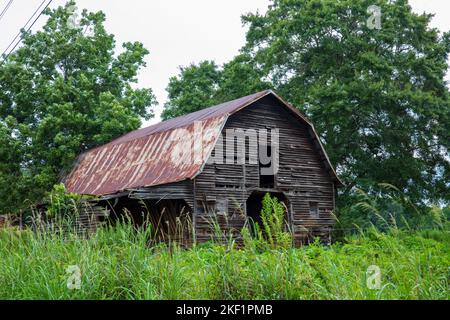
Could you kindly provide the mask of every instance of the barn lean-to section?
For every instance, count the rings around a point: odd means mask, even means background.
[[[171,237],[178,239],[172,224],[189,219],[190,230],[183,230],[186,242],[192,241],[194,236],[198,242],[210,240],[215,234],[212,224],[217,223],[225,234],[232,232],[239,239],[239,231],[249,217],[256,221],[262,196],[268,192],[285,202],[287,209],[286,219],[297,245],[317,236],[329,240],[329,232],[334,222],[332,215],[337,187],[341,184],[334,171],[311,123],[294,108],[285,102],[272,91],[268,90],[132,132],[107,144],[88,151],[80,156],[74,168],[64,181],[68,190],[72,192],[99,196],[100,204],[109,206],[116,214],[126,208],[137,224],[141,222],[141,212],[147,212],[152,223],[161,229],[162,238]],[[249,136],[267,133],[268,141],[262,147],[279,156],[279,168],[273,175],[261,175],[261,168],[267,165],[259,162],[259,144],[255,146],[247,140],[236,139],[234,162],[225,159],[229,145],[226,140],[235,139],[226,133],[240,131]],[[271,135],[277,129],[279,139],[271,144]],[[245,156],[239,159],[238,151],[244,142]],[[224,161],[217,161],[222,156]]]

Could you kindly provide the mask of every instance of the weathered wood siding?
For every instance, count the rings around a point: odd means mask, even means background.
[[[279,129],[279,169],[276,175],[274,188],[287,195],[291,227],[294,232],[296,245],[307,241],[314,236],[328,237],[329,229],[334,222],[331,212],[334,208],[334,187],[333,182],[328,172],[325,168],[306,125],[298,120],[273,97],[266,97],[231,116],[228,120],[223,130],[223,143],[217,143],[213,156],[218,148],[223,148],[225,158],[226,134],[226,129]],[[206,164],[202,173],[197,176],[194,181],[195,203],[195,210],[194,219],[198,241],[209,240],[213,234],[211,227],[211,221],[217,221],[224,231],[232,229],[239,230],[244,225],[246,217],[245,206],[247,199],[253,191],[259,187],[259,164],[248,164],[249,154],[249,148],[247,143],[245,164],[221,164]],[[310,211],[310,202],[317,202],[319,210],[319,216],[311,216]]]

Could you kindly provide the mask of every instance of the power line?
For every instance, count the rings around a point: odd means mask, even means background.
[[[6,5],[5,7],[0,14],[0,20],[1,20],[11,5],[13,1],[14,0],[9,0],[9,1]]]
[[[42,6],[45,2],[47,0],[43,0],[39,6],[34,12],[31,17],[30,17],[26,23],[21,29],[24,29],[36,14],[38,11]],[[22,32],[20,30],[8,46],[4,51],[2,54],[2,56],[4,55],[16,40],[20,35],[21,37]]]
[[[19,43],[23,40],[23,36],[22,31],[19,31],[19,32],[11,42],[2,54],[3,58],[2,62],[4,62],[8,57],[15,49]],[[41,10],[39,14],[29,27],[27,29],[25,33],[29,31],[40,17],[48,6],[50,5],[53,0],[49,0],[45,7]],[[39,6],[21,29],[25,29],[29,22],[30,22],[40,9],[47,0],[43,0]],[[11,46],[20,35],[20,39],[15,43],[14,47],[10,50],[8,54],[6,54],[6,53]]]

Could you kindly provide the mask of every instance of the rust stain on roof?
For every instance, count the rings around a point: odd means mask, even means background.
[[[65,184],[68,191],[81,194],[102,195],[111,194],[133,188],[163,184],[191,178],[197,173],[212,150],[221,131],[221,125],[226,118],[222,116],[209,119],[199,123],[193,123],[187,126],[157,133],[119,143],[111,143],[87,152],[81,156],[75,168],[65,180]]]
[[[71,172],[63,181],[69,192],[101,196],[113,194],[136,188],[153,186],[181,181],[194,178],[202,169],[204,164],[213,150],[228,116],[240,110],[267,95],[272,94],[299,117],[313,128],[311,123],[300,113],[270,90],[266,90],[244,97],[166,121],[128,133],[110,142],[87,151],[79,156],[75,166]]]

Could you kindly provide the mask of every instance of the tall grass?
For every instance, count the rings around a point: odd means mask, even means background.
[[[285,210],[280,202],[266,195],[263,205],[261,227],[248,225],[242,230],[243,245],[237,247],[234,236],[224,233],[215,220],[211,222],[213,240],[206,244],[194,244],[190,249],[183,249],[175,242],[155,245],[155,233],[148,220],[139,228],[125,218],[112,225],[102,227],[88,237],[70,229],[70,221],[63,220],[78,207],[73,199],[64,197],[64,190],[56,189],[51,201],[54,216],[63,216],[60,230],[51,230],[38,224],[32,229],[0,229],[0,299],[449,299],[450,253],[450,235],[447,222],[437,228],[423,230],[403,229],[392,223],[382,232],[372,224],[367,228],[361,228],[359,233],[341,238],[341,242],[325,247],[319,241],[301,248],[293,248],[291,236],[284,227]],[[368,268],[373,265],[378,266],[381,272],[381,286],[374,289],[367,285]],[[68,270],[68,266],[77,266],[81,272],[81,285],[78,290],[68,286],[74,274]],[[376,206],[368,204],[359,206],[376,213]]]
[[[351,199],[347,199],[349,203],[342,206],[336,211],[338,224],[335,229],[347,230],[356,229],[365,229],[375,226],[379,230],[386,231],[392,229],[414,230],[429,229],[443,229],[448,228],[450,217],[450,207],[444,207],[435,205],[429,206],[420,205],[412,202],[405,193],[394,186],[386,183],[380,183],[364,190],[355,188],[355,191]]]
[[[347,238],[344,242],[326,246],[317,243],[297,249],[287,248],[255,250],[257,246],[247,243],[246,247],[238,248],[231,242],[227,245],[211,243],[194,246],[187,250],[174,245],[149,246],[150,230],[138,229],[127,223],[119,223],[113,227],[103,227],[88,239],[51,233],[40,234],[29,230],[0,230],[0,299],[449,299],[450,234],[442,230],[430,232],[409,233],[394,230],[387,234],[372,230]],[[381,271],[381,288],[371,290],[366,284],[366,270],[371,265],[378,265]],[[81,289],[70,290],[67,285],[70,274],[65,270],[72,265],[77,265],[81,271]]]

